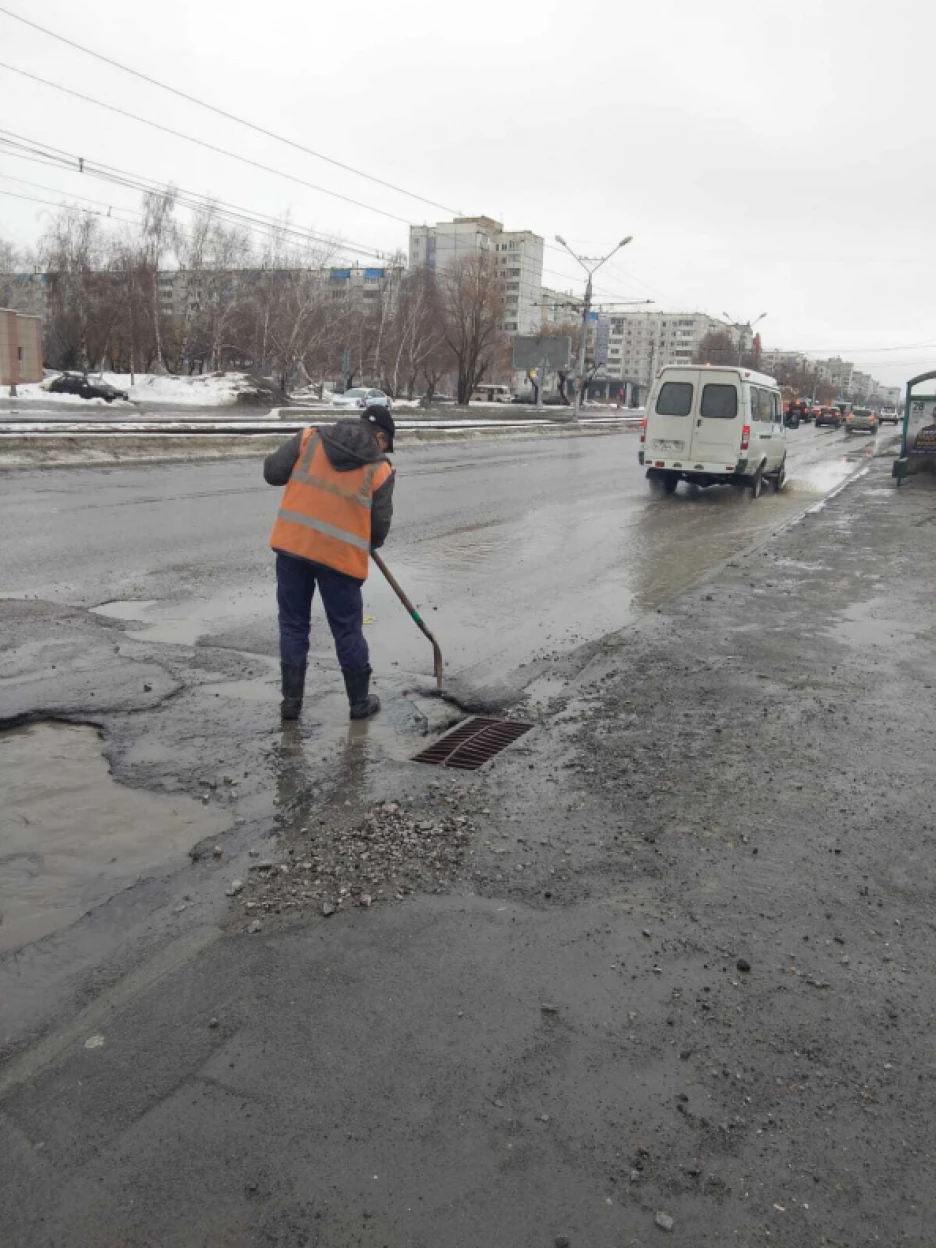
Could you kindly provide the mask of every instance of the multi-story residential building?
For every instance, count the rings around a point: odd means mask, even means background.
[[[793,372],[808,372],[815,369],[815,365],[805,353],[795,350],[773,349],[762,351],[759,362],[761,371],[769,375],[782,371]]]
[[[180,319],[187,313],[200,312],[204,298],[218,298],[219,292],[230,294],[280,273],[265,269],[242,269],[220,274],[214,271],[194,271],[179,269],[159,273],[157,282],[161,312],[164,317]],[[382,267],[329,267],[305,270],[282,270],[282,280],[304,277],[311,288],[319,288],[340,307],[357,300],[363,305],[378,301],[382,294],[392,294],[398,287],[404,269],[400,263]]]
[[[637,405],[645,398],[656,371],[664,365],[692,363],[705,335],[716,331],[731,334],[731,327],[722,321],[702,313],[671,313],[651,311],[615,312],[609,312],[607,361],[603,369],[599,370],[589,387],[589,397],[601,398],[623,397],[629,405]]]
[[[43,316],[46,310],[47,274],[38,271],[22,273],[0,273],[0,306],[14,309],[22,315],[35,316]]]
[[[479,254],[486,256],[501,286],[504,304],[504,329],[509,334],[537,334],[541,325],[543,238],[530,231],[505,231],[502,223],[487,217],[460,218],[430,226],[410,226],[410,268],[425,266],[436,272],[442,272],[463,257]]]
[[[541,328],[546,329],[569,326],[580,323],[584,299],[569,292],[562,292],[543,287],[540,298]]]

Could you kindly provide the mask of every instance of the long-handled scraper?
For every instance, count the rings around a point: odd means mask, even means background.
[[[438,689],[442,692],[443,680],[443,658],[439,644],[379,554],[371,549],[371,556],[397,596],[414,621],[430,642],[433,648],[434,660],[434,672]]]

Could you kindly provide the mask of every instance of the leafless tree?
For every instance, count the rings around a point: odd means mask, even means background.
[[[459,404],[468,404],[472,393],[490,366],[503,339],[503,302],[500,288],[486,257],[480,253],[457,260],[439,276],[443,334],[455,361],[457,372],[457,400]]]
[[[282,387],[288,391],[297,381],[307,381],[320,374],[333,348],[334,318],[320,273],[330,256],[319,243],[293,244],[282,231],[276,231],[266,245],[257,270],[244,278],[243,305],[254,325],[252,354],[258,366],[275,372]]]
[[[58,366],[87,370],[100,365],[105,358],[109,341],[122,309],[121,276],[98,219],[76,208],[65,208],[52,219],[40,242],[40,254],[47,274],[46,307],[48,352]]]
[[[142,249],[145,267],[148,272],[152,298],[152,315],[155,338],[156,360],[160,366],[165,367],[162,312],[159,285],[159,274],[164,266],[167,254],[173,252],[178,243],[178,230],[173,216],[177,194],[171,186],[160,192],[149,192],[144,195],[142,233]]]

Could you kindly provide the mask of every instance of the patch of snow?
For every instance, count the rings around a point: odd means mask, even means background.
[[[106,372],[102,374],[88,373],[91,383],[102,381],[128,393],[131,403],[157,403],[176,406],[205,407],[236,404],[238,394],[251,391],[255,388],[253,383],[245,374],[238,372],[215,373],[192,376],[159,375],[136,373],[131,386],[131,375]],[[103,399],[81,399],[79,395],[50,393],[48,386],[60,373],[50,373],[42,383],[18,386],[16,401],[28,403],[85,405],[102,406],[107,404]],[[114,400],[117,405],[123,400]]]
[[[255,388],[243,373],[226,372],[191,376],[182,376],[135,374],[135,383],[131,387],[129,374],[104,373],[101,379],[119,389],[126,390],[133,402],[154,402],[185,406],[216,406],[236,403],[238,394]]]

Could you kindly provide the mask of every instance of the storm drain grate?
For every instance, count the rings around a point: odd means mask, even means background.
[[[476,771],[486,762],[529,731],[534,725],[517,721],[506,721],[485,717],[472,717],[448,733],[436,742],[415,756],[413,760],[428,764]]]

